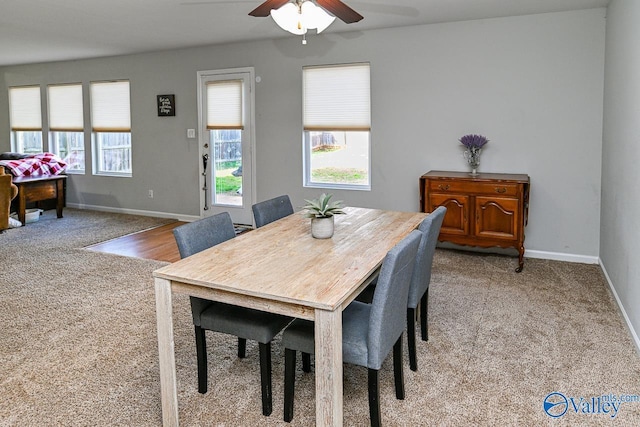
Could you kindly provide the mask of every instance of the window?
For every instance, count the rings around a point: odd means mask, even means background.
[[[370,190],[370,184],[370,68],[369,64],[351,64],[347,65],[308,67],[303,68],[304,187]]]
[[[50,150],[62,158],[67,164],[67,173],[84,173],[85,166],[84,129],[82,84],[69,84],[65,85],[48,85],[48,97],[49,131]]]
[[[28,154],[34,154],[43,152],[41,105],[40,86],[29,86],[27,87],[17,87],[9,88],[10,119],[11,133],[11,142],[12,150],[16,152]]]
[[[95,82],[90,84],[93,156],[94,174],[121,176],[131,176],[132,172],[131,149],[130,87],[129,81],[117,81],[113,82]]]

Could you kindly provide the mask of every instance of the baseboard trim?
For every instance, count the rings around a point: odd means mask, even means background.
[[[640,355],[640,339],[632,324],[620,299],[618,295],[610,277],[603,264],[601,259],[599,259],[599,264],[603,272],[608,284],[611,291],[616,301],[618,307],[622,315],[633,340],[635,344],[637,350]]]
[[[202,217],[172,213],[131,209],[116,208],[96,205],[92,205],[71,203],[67,203],[66,206],[71,208],[91,210],[114,213],[129,214],[134,215],[147,216],[159,218],[169,218],[176,219],[179,221],[192,222],[201,218]]]
[[[525,257],[532,258],[553,260],[587,264],[599,264],[599,257],[595,256],[589,256],[573,254],[561,253],[544,251],[532,250],[525,250]]]
[[[562,253],[547,251],[534,250],[526,249],[523,257],[527,258],[544,259],[577,263],[590,264],[598,264],[599,256],[590,256],[566,253]],[[466,246],[453,244],[449,242],[438,242],[438,247],[449,249],[453,249],[467,251],[482,253],[492,253],[518,257],[518,251],[514,248],[502,248],[498,247],[484,248],[472,246]]]

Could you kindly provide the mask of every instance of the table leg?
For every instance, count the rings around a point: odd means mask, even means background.
[[[342,427],[343,423],[343,369],[342,346],[342,313],[340,309],[330,311],[315,309],[315,346],[316,412],[316,426]]]
[[[56,208],[57,218],[63,218],[64,196],[63,180],[61,179],[60,179],[56,181],[56,200],[57,198]]]
[[[22,224],[23,226],[26,225],[26,194],[24,186],[18,186],[19,191],[18,192],[18,208],[17,206],[18,214],[18,219]]]
[[[173,329],[171,282],[165,279],[155,278],[155,289],[159,360],[163,425],[166,426],[178,426],[177,378],[175,359]]]

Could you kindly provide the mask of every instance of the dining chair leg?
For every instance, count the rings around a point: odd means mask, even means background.
[[[238,337],[238,357],[241,358],[245,358],[246,356],[246,339]]]
[[[311,371],[311,355],[308,353],[302,352],[303,372],[308,373]]]
[[[271,366],[271,343],[262,344],[264,343],[259,343],[260,366],[261,378],[262,403],[263,411],[263,415],[268,416],[272,413],[272,389]]]
[[[428,341],[428,326],[427,317],[428,299],[428,295],[429,289],[427,288],[421,299],[420,306],[420,310],[422,341]]]
[[[289,422],[292,420],[293,416],[294,397],[295,379],[296,351],[285,347],[285,376],[284,399],[284,421]]]
[[[417,371],[416,341],[415,332],[415,318],[416,310],[412,308],[407,308],[407,338],[410,368],[413,371]]]
[[[402,344],[402,334],[398,339],[394,345],[393,350],[394,379],[396,395],[396,399],[403,400],[405,397],[403,367]]]
[[[195,326],[196,351],[197,355],[197,364],[198,386],[198,392],[204,395],[207,391],[207,362],[206,345],[205,330],[199,326]]]
[[[370,421],[372,427],[379,427],[381,424],[380,399],[379,398],[379,371],[374,369],[368,368],[368,389],[369,403]]]

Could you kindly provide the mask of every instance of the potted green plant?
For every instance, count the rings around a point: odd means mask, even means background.
[[[342,201],[330,201],[332,194],[322,193],[319,198],[311,200],[304,200],[308,203],[303,208],[303,212],[307,217],[311,218],[311,230],[313,238],[323,239],[332,238],[334,231],[334,215],[346,213],[342,209]]]

